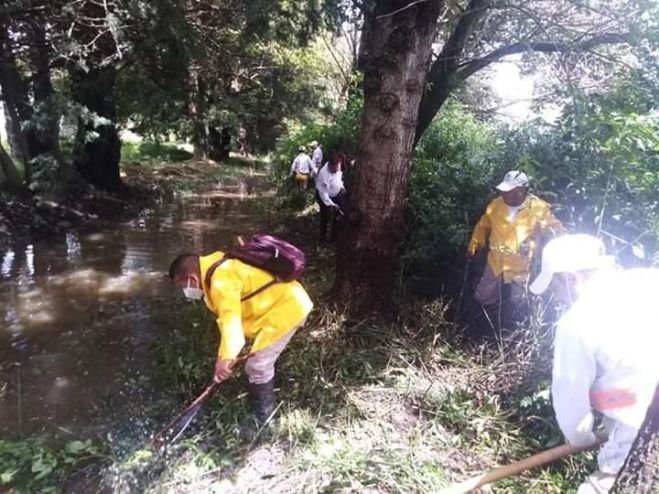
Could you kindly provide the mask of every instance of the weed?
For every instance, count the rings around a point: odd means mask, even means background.
[[[0,440],[0,487],[10,488],[14,492],[57,492],[60,485],[66,481],[66,477],[81,463],[105,458],[104,447],[90,440],[81,441],[77,440],[68,442],[59,447],[51,447],[39,439],[11,440],[10,441]]]

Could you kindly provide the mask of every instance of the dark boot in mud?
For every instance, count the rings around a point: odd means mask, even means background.
[[[259,431],[266,423],[274,411],[275,400],[274,379],[266,383],[260,384],[249,383],[248,394],[249,408],[249,412],[247,416],[238,427],[236,433],[239,439],[244,440],[250,440],[254,438]]]

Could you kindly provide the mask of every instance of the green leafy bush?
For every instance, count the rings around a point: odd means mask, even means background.
[[[506,152],[513,160],[516,155],[518,166],[528,168],[537,186],[553,195],[557,213],[571,230],[599,234],[607,241],[625,264],[650,261],[659,248],[659,202],[656,197],[659,186],[659,120],[656,114],[648,111],[647,102],[634,96],[634,85],[623,84],[619,89],[603,96],[578,98],[573,106],[567,107],[557,125],[552,127],[535,124],[506,133]]]
[[[357,154],[359,134],[361,119],[361,111],[363,102],[361,94],[355,92],[350,99],[346,108],[338,113],[334,122],[330,124],[290,124],[288,132],[279,139],[274,158],[276,175],[281,179],[287,176],[292,162],[298,152],[298,146],[303,145],[308,147],[314,139],[321,144],[324,154],[324,160],[328,159],[332,151],[339,150],[351,157]]]
[[[406,206],[408,232],[404,249],[403,262],[413,270],[423,270],[446,256],[453,257],[464,249],[473,225],[493,195],[492,185],[509,166],[501,160],[502,150],[495,126],[480,121],[470,114],[453,105],[448,105],[427,131],[418,146],[413,161]]]
[[[0,488],[9,487],[11,492],[37,492],[41,493],[54,492],[59,492],[60,485],[65,475],[81,461],[101,456],[101,448],[89,440],[82,441],[78,440],[70,441],[58,449],[49,447],[43,442],[37,439],[8,441],[0,439]]]

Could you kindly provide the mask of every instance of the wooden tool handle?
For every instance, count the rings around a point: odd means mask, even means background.
[[[568,444],[564,444],[547,450],[529,457],[495,469],[462,482],[450,486],[439,491],[440,494],[464,494],[484,485],[489,484],[510,476],[516,475],[532,468],[550,463],[570,455],[595,448],[602,442],[598,440],[596,443],[583,446],[573,446]]]

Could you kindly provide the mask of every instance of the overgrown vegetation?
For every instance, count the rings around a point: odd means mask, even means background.
[[[69,475],[75,470],[87,466],[91,462],[96,462],[106,459],[103,446],[90,440],[75,440],[65,443],[62,447],[54,448],[37,439],[25,440],[0,440],[0,488],[17,486],[16,492],[36,492],[43,493],[60,492],[61,486],[67,483]]]
[[[275,421],[250,443],[238,442],[233,429],[247,411],[240,373],[223,386],[182,440],[163,458],[148,446],[150,435],[208,382],[217,335],[202,306],[181,307],[180,332],[163,339],[152,352],[159,358],[159,375],[133,384],[163,390],[135,422],[115,424],[122,437],[51,444],[32,438],[0,442],[0,486],[18,492],[62,491],[72,477],[119,492],[201,492],[214,490],[297,492],[429,492],[454,480],[554,445],[561,441],[548,400],[551,331],[536,320],[516,332],[482,344],[467,339],[449,318],[455,301],[437,296],[448,283],[457,286],[462,279],[461,257],[472,228],[504,172],[517,167],[532,175],[533,192],[550,201],[569,230],[594,232],[603,236],[626,265],[659,263],[659,124],[657,118],[656,17],[647,2],[620,2],[591,9],[565,1],[496,5],[475,1],[451,4],[442,15],[431,71],[425,75],[421,116],[394,129],[417,127],[417,139],[405,201],[399,187],[395,213],[405,209],[404,227],[388,235],[395,247],[381,256],[382,265],[399,260],[397,301],[401,311],[395,323],[354,319],[322,301],[335,273],[331,250],[315,246],[312,194],[298,192],[252,203],[253,210],[291,219],[271,229],[303,244],[311,260],[305,281],[318,305],[311,321],[285,352],[279,370],[280,404]],[[0,145],[0,247],[12,235],[63,231],[108,213],[128,212],[146,200],[164,200],[221,182],[240,198],[284,180],[299,145],[319,140],[327,156],[339,150],[358,161],[375,157],[359,155],[364,92],[380,86],[372,69],[365,89],[359,69],[357,33],[363,30],[366,57],[382,47],[368,45],[368,21],[380,29],[430,6],[429,2],[411,2],[407,9],[365,18],[353,2],[291,0],[286,2],[90,1],[50,2],[10,2],[0,17],[0,78],[10,140]],[[559,75],[548,93],[564,105],[559,120],[550,124],[540,119],[508,126],[486,115],[493,96],[466,89],[459,99],[454,93],[462,83],[496,60],[516,53],[525,71],[544,72],[531,64],[532,51],[560,53],[551,69]],[[593,465],[589,454],[503,482],[499,492],[569,492]],[[220,163],[208,161],[213,131],[223,128],[231,133],[233,157]],[[121,144],[118,129],[132,129],[146,138],[141,144]],[[383,156],[368,183],[380,181],[393,156]],[[392,112],[397,96],[371,93],[375,100]],[[193,155],[168,142],[173,138],[188,142]],[[268,160],[248,158],[245,153],[273,151]],[[408,172],[407,147],[401,155],[398,171]],[[372,13],[389,5],[361,1]],[[428,300],[417,299],[423,280]],[[337,35],[350,25],[353,37]],[[125,193],[108,197],[98,189]],[[391,56],[392,68],[403,57]]]
[[[379,492],[433,492],[456,477],[472,474],[556,444],[559,438],[548,404],[546,366],[539,372],[537,361],[529,359],[529,346],[519,352],[519,334],[500,353],[493,348],[480,353],[464,350],[455,327],[445,319],[446,304],[439,302],[413,305],[402,322],[392,324],[346,321],[342,314],[320,307],[304,332],[295,338],[283,357],[278,371],[280,404],[276,418],[253,442],[238,443],[232,431],[246,411],[239,375],[226,382],[183,441],[171,449],[165,461],[147,448],[122,454],[106,479],[116,490],[142,492],[197,492],[219,486],[241,492],[275,490],[279,492],[335,492],[344,489]],[[182,316],[191,330],[162,343],[159,352],[163,357],[164,385],[178,389],[186,402],[205,384],[214,358],[215,331],[200,306]],[[500,492],[569,492],[593,459],[587,455],[508,481]]]

